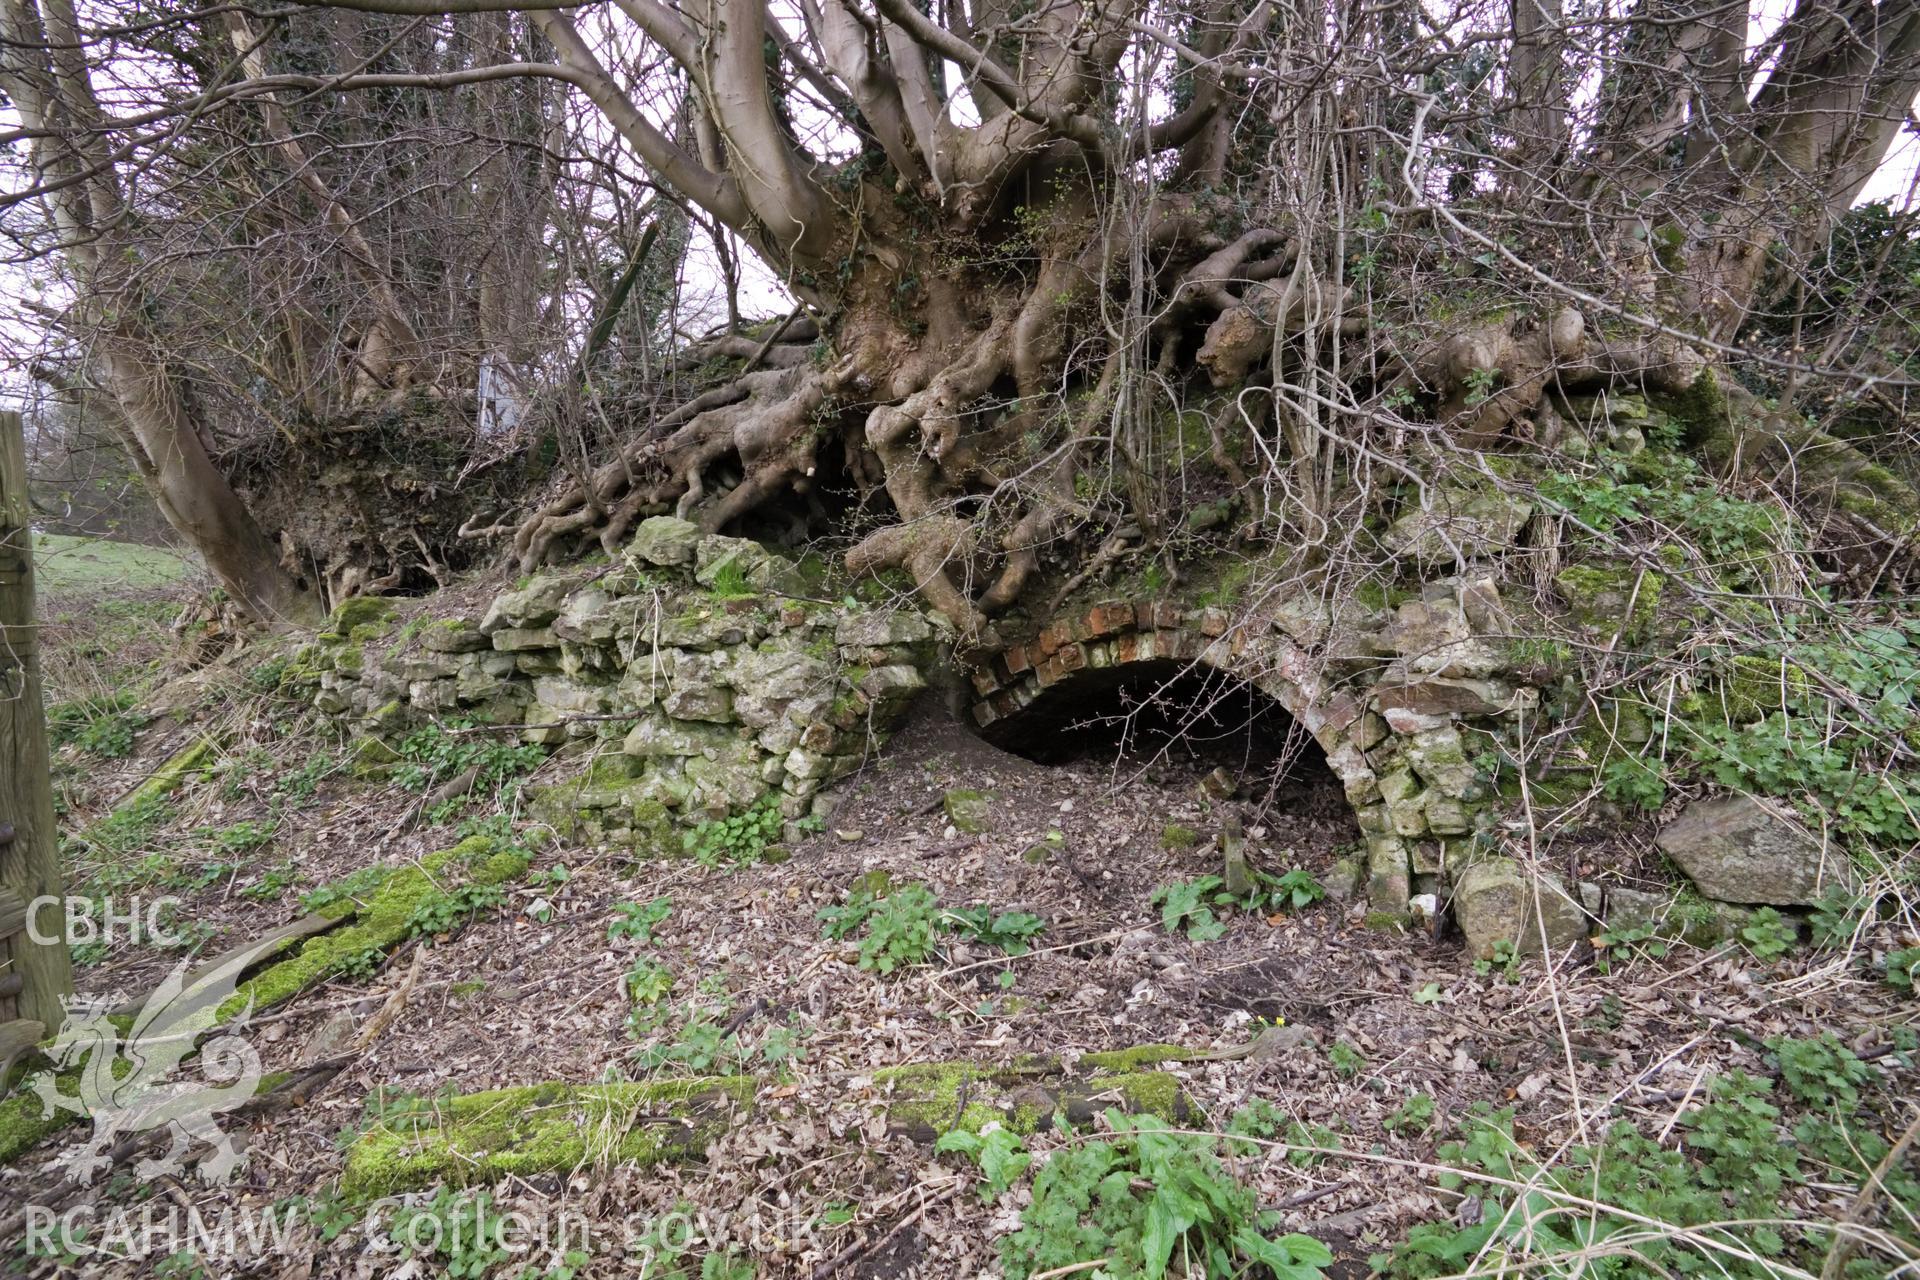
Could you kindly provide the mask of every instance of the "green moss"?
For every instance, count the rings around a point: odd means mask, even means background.
[[[1614,756],[1638,754],[1637,748],[1652,738],[1653,722],[1645,707],[1637,703],[1620,699],[1605,699],[1600,701],[1597,713],[1591,716],[1578,733],[1578,739],[1593,767],[1598,769]]]
[[[1179,824],[1169,824],[1164,826],[1161,835],[1161,846],[1168,851],[1178,851],[1189,850],[1197,846],[1198,839],[1197,834],[1192,828]]]
[[[386,743],[375,737],[363,737],[354,741],[348,751],[348,768],[353,777],[375,779],[386,777],[402,758],[400,753]]]
[[[604,786],[615,785],[632,781],[640,776],[644,768],[643,762],[637,758],[620,751],[609,751],[596,756],[589,765],[585,780],[589,785]]]
[[[353,1141],[340,1188],[349,1199],[364,1200],[434,1183],[490,1183],[502,1178],[623,1165],[649,1166],[672,1160],[698,1158],[727,1125],[736,1109],[750,1105],[757,1085],[753,1077],[733,1076],[650,1083],[618,1083],[578,1086],[551,1083],[470,1094],[436,1104],[428,1111],[379,1123]]]
[[[991,1121],[1020,1133],[1031,1133],[1048,1125],[1056,1108],[1086,1116],[1118,1100],[1125,1110],[1150,1112],[1172,1121],[1185,1112],[1179,1079],[1164,1072],[1095,1072],[1088,1076],[1061,1079],[1057,1061],[1031,1057],[1011,1067],[986,1067],[966,1061],[915,1064],[874,1072],[874,1084],[891,1092],[887,1114],[891,1127],[926,1136],[957,1130],[977,1132]],[[1163,1044],[1101,1055],[1118,1061],[1137,1053],[1139,1063],[1173,1060],[1187,1052]],[[1048,1106],[1032,1095],[1043,1094]]]
[[[76,1117],[60,1110],[49,1116],[43,1114],[43,1107],[37,1094],[18,1093],[0,1101],[0,1164],[7,1164]],[[77,1076],[62,1076],[63,1092],[77,1091]]]
[[[211,737],[203,737],[178,752],[137,787],[116,807],[116,811],[131,809],[156,802],[183,784],[190,775],[205,765],[217,745]]]
[[[395,614],[396,608],[391,600],[379,597],[357,596],[341,602],[332,613],[328,630],[339,635],[351,637],[355,630],[368,626],[375,627],[375,636],[384,632],[385,626]]]
[[[1589,795],[1596,783],[1592,769],[1555,768],[1544,777],[1527,781],[1527,791],[1533,804],[1550,808],[1556,808],[1575,803]],[[1514,771],[1503,771],[1496,790],[1500,798],[1512,805],[1517,805],[1521,798],[1521,784]]]
[[[1151,1043],[1113,1051],[1100,1051],[1084,1054],[1079,1061],[1081,1067],[1100,1071],[1135,1072],[1142,1066],[1189,1060],[1197,1055],[1195,1051],[1171,1044]]]
[[[379,639],[386,633],[387,627],[383,624],[362,624],[351,629],[347,634],[347,642],[352,645],[363,645]]]
[[[1731,669],[1719,683],[1720,703],[1730,723],[1745,723],[1763,718],[1768,713],[1785,709],[1789,702],[1805,697],[1810,691],[1811,684],[1806,672],[1790,664],[1783,667],[1779,660],[1756,655],[1735,655],[1731,661]]]
[[[1174,1123],[1185,1113],[1185,1104],[1178,1078],[1166,1072],[1136,1072],[1109,1076],[1097,1076],[1088,1082],[1090,1088],[1100,1093],[1118,1093],[1125,1102],[1125,1110],[1137,1113],[1149,1113]]]
[[[1678,395],[1655,396],[1654,404],[1682,426],[1684,443],[1696,447],[1730,441],[1733,434],[1728,399],[1711,367],[1702,370],[1688,390]]]
[[[370,951],[388,952],[407,937],[409,919],[421,901],[459,879],[479,885],[505,884],[526,874],[528,855],[517,847],[501,848],[490,837],[474,836],[449,849],[427,855],[414,865],[394,869],[379,880],[356,911],[349,900],[322,910],[337,914],[354,913],[351,923],[306,941],[298,953],[273,965],[242,985],[217,1011],[221,1022],[236,1015],[251,1002],[256,1011],[282,1002],[317,983],[348,969]],[[464,867],[470,872],[463,878],[453,874]]]
[[[1625,639],[1642,638],[1658,616],[1663,580],[1660,575],[1628,567],[1577,565],[1562,570],[1553,580],[1576,623],[1589,630],[1609,635],[1622,632]]]

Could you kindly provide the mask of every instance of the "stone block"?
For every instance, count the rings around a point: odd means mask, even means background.
[[[483,633],[494,634],[502,630],[541,629],[558,616],[562,603],[573,584],[573,578],[557,575],[536,575],[523,586],[501,593],[490,604],[483,617],[479,628]],[[505,647],[496,642],[494,648]]]
[[[1850,889],[1857,876],[1843,849],[1823,843],[1803,829],[1785,805],[1735,794],[1694,803],[1658,833],[1655,843],[1687,873],[1704,896],[1726,902],[1783,906],[1809,906],[1817,902],[1828,888]]]
[[[864,648],[919,644],[931,638],[933,630],[923,615],[908,609],[890,609],[851,615],[843,618],[836,624],[834,634],[835,643],[845,647]]]
[[[1405,745],[1405,760],[1415,772],[1442,795],[1458,799],[1476,799],[1480,788],[1477,772],[1467,761],[1460,733],[1451,727],[1424,730],[1411,734]]]
[[[558,649],[558,638],[550,627],[537,626],[528,628],[510,627],[498,627],[490,633],[492,646],[496,651],[514,653]]]
[[[568,596],[551,624],[553,632],[562,641],[589,644],[609,644],[615,639],[624,615],[630,615],[636,607],[633,602],[614,598],[598,587],[587,586]]]
[[[413,706],[428,712],[449,711],[460,705],[455,683],[451,678],[413,681],[408,685],[408,700]]]
[[[1367,853],[1367,896],[1372,910],[1398,917],[1405,916],[1410,892],[1410,856],[1406,844],[1395,834],[1368,835],[1365,842]]]
[[[1132,629],[1134,625],[1134,610],[1132,605],[1124,603],[1107,603],[1094,606],[1086,616],[1083,630],[1089,639],[1105,637],[1126,630]]]
[[[1460,799],[1429,791],[1424,808],[1428,830],[1437,835],[1455,835],[1466,834],[1472,830],[1472,813]]]
[[[1531,873],[1511,858],[1494,857],[1475,862],[1455,878],[1451,904],[1471,952],[1477,959],[1492,959],[1500,942],[1510,943],[1519,955],[1539,955],[1544,948],[1557,953],[1582,941],[1588,934],[1590,922],[1581,905],[1572,899],[1557,875]]]
[[[693,564],[697,547],[703,536],[701,530],[691,522],[667,516],[655,516],[640,522],[625,550],[629,558],[655,566],[676,567]]]
[[[1448,564],[1459,558],[1474,559],[1497,554],[1512,546],[1533,513],[1530,503],[1486,489],[1443,488],[1432,493],[1431,509],[1412,509],[1399,517],[1384,536],[1384,544],[1393,555],[1429,564]]]
[[[445,619],[428,625],[420,632],[420,644],[427,649],[439,653],[463,654],[486,650],[490,647],[489,638],[476,627],[462,619]]]
[[[1472,718],[1497,716],[1517,708],[1520,700],[1514,687],[1501,681],[1436,675],[1399,681],[1383,680],[1375,689],[1376,704],[1385,711],[1400,710],[1431,718],[1467,717]]]

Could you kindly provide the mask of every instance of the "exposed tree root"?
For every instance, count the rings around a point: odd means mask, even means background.
[[[1136,229],[1107,225],[1086,192],[1061,196],[1048,210],[1055,223],[1029,228],[1024,271],[913,285],[929,312],[917,326],[901,312],[900,262],[880,247],[863,256],[875,276],[845,287],[846,306],[823,323],[795,314],[756,334],[721,334],[694,345],[677,363],[684,368],[727,357],[748,367],[656,417],[649,429],[535,511],[513,532],[514,555],[527,572],[591,538],[611,553],[639,518],[669,511],[716,532],[796,495],[812,501],[821,446],[839,445],[848,477],[869,496],[883,489],[897,522],[869,535],[845,556],[855,573],[901,568],[970,646],[992,641],[989,619],[1019,604],[1056,547],[1087,526],[1105,526],[1093,566],[1062,564],[1064,580],[1079,584],[1133,545],[1111,529],[1158,530],[1166,515],[1138,474],[1153,414],[1141,397],[1179,383],[1183,347],[1218,389],[1248,388],[1208,417],[1209,457],[1236,488],[1248,480],[1231,441],[1251,426],[1279,490],[1265,508],[1299,517],[1310,541],[1325,536],[1336,452],[1379,461],[1354,431],[1332,429],[1338,415],[1367,416],[1358,404],[1419,403],[1443,443],[1474,452],[1553,433],[1549,395],[1622,388],[1686,398],[1712,367],[1703,351],[1670,332],[1597,333],[1579,308],[1563,304],[1542,315],[1513,307],[1461,325],[1420,347],[1377,321],[1374,299],[1306,236],[1265,224],[1219,234],[1220,211],[1195,198],[1169,197]],[[1822,470],[1828,496],[1818,521],[1859,545],[1847,572],[1860,583],[1904,579],[1916,554],[1912,528],[1856,492],[1879,472],[1844,464]],[[1103,446],[1127,476],[1120,493],[1082,497],[1075,485]],[[1119,284],[1148,278],[1153,296],[1119,308]],[[820,337],[836,344],[838,360],[823,368],[802,344]],[[1415,424],[1386,414],[1397,431]],[[1756,445],[1732,450],[1750,461]]]

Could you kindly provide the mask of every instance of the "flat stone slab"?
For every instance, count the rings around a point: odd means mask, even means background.
[[[1726,903],[1807,906],[1816,903],[1829,887],[1848,887],[1854,882],[1853,868],[1843,852],[1823,845],[1799,826],[1787,809],[1746,796],[1734,795],[1696,802],[1659,832],[1655,842],[1693,881],[1703,895]]]

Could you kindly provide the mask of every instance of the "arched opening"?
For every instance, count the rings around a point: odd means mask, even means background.
[[[1081,670],[1047,688],[1019,711],[992,721],[980,734],[996,746],[1044,765],[1111,764],[1117,777],[1159,785],[1196,783],[1211,777],[1216,788],[1230,782],[1233,794],[1257,813],[1291,813],[1351,819],[1343,788],[1314,739],[1279,702],[1249,682],[1204,665],[1170,658]]]

